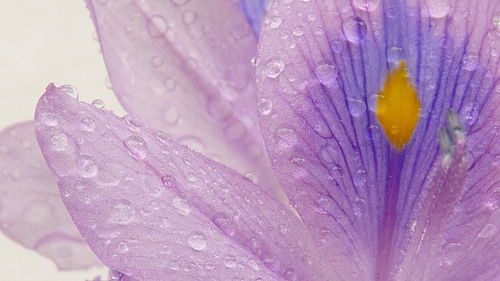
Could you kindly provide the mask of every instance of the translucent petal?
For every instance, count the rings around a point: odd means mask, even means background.
[[[34,135],[33,121],[13,125],[0,133],[0,230],[15,241],[53,260],[59,270],[80,270],[102,265],[95,255],[90,250],[74,225],[63,203],[56,184],[57,179],[48,168],[41,154]],[[57,122],[49,112],[40,118],[44,122],[52,126]]]
[[[254,76],[254,68],[250,62],[256,51],[256,38],[234,2],[225,0],[119,1],[107,1],[87,0],[88,6],[95,24],[106,64],[115,93],[126,110],[133,114],[150,127],[166,132],[178,141],[245,174],[266,186],[272,186],[273,177],[263,144],[257,118]]]
[[[172,141],[169,137],[81,102],[69,97],[53,85],[49,85],[46,93],[40,100],[37,107],[35,131],[42,151],[50,167],[58,176],[61,192],[69,194],[64,201],[80,231],[98,257],[109,267],[139,280],[194,280],[198,279],[217,280],[247,279],[281,280],[297,278],[301,280],[326,280],[330,269],[315,248],[314,242],[299,220],[288,209],[250,181],[227,167]],[[59,121],[57,126],[48,127],[40,119],[45,112],[55,112]]]

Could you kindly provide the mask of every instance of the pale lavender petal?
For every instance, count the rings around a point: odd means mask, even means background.
[[[259,36],[261,25],[263,21],[265,15],[269,7],[271,0],[238,0],[240,8],[244,14],[248,22],[252,27],[253,30],[257,37]],[[274,23],[278,25],[278,22]]]
[[[295,215],[282,204],[233,170],[179,144],[162,134],[76,100],[65,94],[53,85],[49,86],[37,106],[35,131],[42,151],[50,167],[58,176],[61,191],[67,195],[64,201],[80,231],[98,257],[109,267],[139,280],[239,280],[243,278],[253,280],[331,280],[329,262],[321,257],[308,233]],[[53,127],[47,126],[40,119],[47,112],[55,112],[58,125]]]
[[[98,34],[105,61],[115,93],[126,110],[136,116],[150,127],[166,132],[177,141],[227,165],[252,178],[262,179],[269,186],[273,176],[263,144],[256,114],[254,71],[251,61],[256,52],[256,39],[235,2],[223,0],[164,1],[160,0],[144,1],[107,1],[87,0]]]
[[[496,227],[497,207],[492,207],[488,200],[497,202],[498,192],[494,189],[498,182],[497,151],[492,147],[498,142],[499,44],[498,16],[500,7],[493,1],[410,1],[318,0],[314,1],[275,1],[266,16],[281,18],[281,26],[274,28],[271,21],[265,20],[259,43],[259,64],[257,71],[260,104],[267,104],[270,109],[261,116],[261,125],[270,156],[281,183],[305,223],[320,241],[324,240],[324,251],[332,256],[344,256],[334,264],[345,280],[387,280],[385,275],[396,268],[398,252],[406,248],[412,228],[412,220],[423,210],[416,207],[430,178],[432,167],[440,164],[438,131],[443,126],[446,113],[450,108],[458,112],[466,131],[469,164],[463,188],[468,193],[448,207],[461,215],[452,220],[444,214],[440,222],[462,224],[462,228],[450,227],[439,234],[461,240],[461,244],[472,246],[475,252],[469,256],[464,249],[457,252],[462,262],[440,269],[434,259],[427,260],[433,271],[429,280],[449,280],[482,280],[498,275],[498,268],[491,264],[499,260],[498,251],[485,253],[487,247],[498,248],[497,231],[487,241],[472,242],[478,235],[476,229]],[[407,62],[410,80],[415,84],[422,108],[418,123],[411,140],[399,153],[389,143],[377,120],[375,101],[387,74],[401,59]],[[462,223],[479,215],[483,218],[474,225]]]
[[[0,133],[0,230],[12,239],[24,246],[32,249],[54,261],[59,270],[67,270],[87,269],[93,266],[102,265],[95,255],[90,250],[74,225],[63,203],[56,184],[57,179],[48,168],[42,156],[34,135],[33,122],[29,121],[11,126]],[[51,118],[52,114],[48,112],[40,118],[48,124],[55,125],[55,120]]]

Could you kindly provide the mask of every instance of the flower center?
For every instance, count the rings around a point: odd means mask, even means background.
[[[380,123],[384,129],[386,135],[391,143],[399,150],[409,141],[411,137],[419,117],[420,105],[416,90],[408,78],[408,72],[405,62],[400,62],[399,66],[394,70],[388,74],[382,90],[377,98],[376,111],[377,116]]]

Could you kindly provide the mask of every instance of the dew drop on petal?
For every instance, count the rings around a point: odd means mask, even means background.
[[[348,98],[348,105],[350,114],[354,117],[358,117],[362,115],[366,111],[366,107],[364,103],[361,100],[357,99]]]
[[[48,112],[44,112],[40,114],[40,118],[43,124],[50,127],[57,126],[59,122],[58,123],[57,115],[53,113]]]
[[[231,236],[234,235],[235,231],[235,225],[234,218],[231,216],[225,213],[221,212],[216,212],[213,217],[212,220],[216,226],[220,229],[225,233]]]
[[[265,75],[270,78],[275,78],[279,76],[282,72],[285,66],[284,65],[283,61],[279,60],[280,59],[276,59],[268,62],[264,71]]]
[[[354,177],[353,181],[355,186],[360,187],[366,184],[367,178],[367,174],[366,170],[362,169],[359,169],[354,176]]]
[[[167,125],[172,126],[176,125],[179,119],[179,113],[176,108],[172,106],[173,107],[168,107],[165,111],[163,115],[164,120]]]
[[[60,87],[59,86],[59,90],[60,90],[69,96],[75,99],[77,99],[79,98],[79,94],[77,89],[74,86],[67,84]]]
[[[84,178],[91,178],[97,175],[98,169],[96,165],[92,159],[86,156],[82,156],[78,163],[78,171],[80,176]]]
[[[329,64],[319,64],[315,69],[315,73],[317,78],[319,82],[327,87],[333,88],[336,84],[336,80],[338,73],[338,71],[335,65]]]
[[[93,100],[91,104],[96,108],[99,109],[103,109],[105,107],[105,103],[100,99],[96,99],[94,100]]]
[[[280,17],[271,17],[269,20],[269,26],[274,29],[279,27],[280,26],[282,22],[282,18]]]
[[[146,27],[149,35],[154,38],[161,37],[167,28],[167,24],[163,16],[159,15],[153,15],[149,20]]]
[[[304,35],[304,28],[301,26],[297,26],[292,29],[292,34],[295,36],[299,37],[303,35]]]
[[[350,42],[354,44],[358,44],[363,41],[367,33],[367,27],[366,23],[362,18],[358,17],[352,17],[345,22],[343,26],[343,29],[346,39]]]
[[[172,205],[176,210],[179,214],[186,216],[190,214],[191,210],[191,207],[188,202],[184,199],[177,197],[172,200]]]
[[[177,183],[176,182],[176,178],[170,175],[165,175],[161,177],[161,181],[162,181],[164,187],[168,189],[173,188],[175,188]]]
[[[196,251],[204,251],[206,248],[208,244],[207,237],[206,239],[205,235],[200,232],[198,232],[188,237],[187,241],[190,247]]]
[[[497,230],[496,226],[490,223],[488,223],[482,228],[478,235],[478,237],[482,238],[486,238],[490,237],[496,233],[497,231]]]
[[[427,0],[425,1],[429,15],[434,18],[440,18],[444,17],[449,13],[451,5],[450,4],[450,0]]]
[[[51,146],[52,150],[57,151],[59,152],[64,151],[68,148],[68,140],[67,136],[63,133],[61,132],[59,132],[51,136],[50,141],[50,148]]]
[[[130,201],[126,200],[120,200],[122,201],[116,203],[112,205],[109,220],[110,223],[121,225],[126,225],[130,223],[134,220],[135,216],[135,212],[136,212]]]
[[[380,4],[380,0],[353,0],[353,3],[355,7],[361,10],[366,11],[372,11],[376,9],[379,5]]]
[[[398,47],[392,47],[387,50],[387,61],[392,64],[397,64],[402,59],[403,53],[403,49]]]
[[[224,257],[224,265],[228,268],[235,268],[237,265],[237,261],[235,256],[231,254],[229,254]]]
[[[272,109],[272,101],[269,100],[265,98],[261,98],[258,102],[257,105],[259,113],[263,115],[269,115]]]
[[[183,15],[183,22],[188,25],[189,25],[193,24],[196,20],[197,17],[195,12],[191,11],[186,11]]]
[[[184,5],[190,1],[191,0],[171,0],[172,3],[176,6],[180,6]]]
[[[124,140],[123,143],[125,147],[126,147],[130,154],[130,155],[136,159],[144,159],[146,156],[147,152],[147,148],[146,143],[141,137],[137,136],[130,136]]]
[[[468,55],[466,56],[465,56],[462,62],[463,64],[463,68],[467,71],[473,71],[478,67],[479,63],[479,57],[475,55]]]

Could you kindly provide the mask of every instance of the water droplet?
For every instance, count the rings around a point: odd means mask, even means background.
[[[317,78],[319,82],[327,87],[331,88],[335,87],[337,83],[336,80],[338,73],[338,71],[335,65],[327,64],[319,64],[315,69],[315,73]]]
[[[283,61],[276,59],[268,62],[264,71],[265,75],[270,78],[275,78],[279,76],[283,70],[285,66],[283,62]]]
[[[475,55],[468,55],[466,56],[465,56],[462,63],[463,63],[463,66],[466,71],[473,71],[478,67],[479,63],[479,57]]]
[[[323,162],[328,164],[334,162],[333,155],[334,157],[335,152],[334,148],[331,145],[327,144],[320,148],[320,157]]]
[[[110,215],[109,220],[110,223],[122,225],[126,225],[130,223],[134,220],[136,211],[135,210],[130,201],[126,200],[121,200],[120,202],[116,203],[111,207],[111,211]]]
[[[366,11],[371,11],[375,10],[378,6],[380,2],[380,0],[354,0],[353,3],[355,7],[361,10]]]
[[[172,202],[172,206],[175,208],[178,213],[185,216],[189,215],[191,211],[191,207],[188,202],[184,199],[177,197],[175,198],[174,198]]]
[[[364,103],[361,100],[357,99],[348,98],[348,102],[349,110],[350,114],[354,117],[358,117],[362,115],[366,111],[366,107]]]
[[[221,212],[216,212],[218,213],[215,213],[213,218],[212,220],[217,227],[222,230],[226,234],[231,236],[235,234],[235,225],[234,218],[231,216],[225,213]]]
[[[297,26],[293,28],[292,33],[293,35],[298,37],[303,35],[304,33],[304,28],[301,26]]]
[[[463,111],[464,115],[464,123],[469,126],[472,126],[476,121],[479,115],[478,109],[473,105],[468,105],[466,106],[465,106]]]
[[[171,188],[175,188],[177,184],[176,182],[176,178],[170,175],[165,175],[161,177],[161,181],[162,181],[164,187],[169,189]]]
[[[190,247],[195,250],[198,251],[202,251],[206,249],[208,242],[205,236],[200,232],[198,232],[194,234],[190,236],[189,236],[187,241]]]
[[[286,268],[284,275],[285,275],[285,279],[289,281],[294,281],[298,280],[298,276],[296,272],[293,269],[289,268],[287,270]]]
[[[478,237],[483,238],[491,237],[493,235],[497,232],[497,230],[496,226],[490,223],[488,223],[483,227],[478,235]]]
[[[164,18],[160,15],[153,15],[149,20],[146,27],[147,31],[150,36],[155,38],[157,37],[161,37],[166,30],[167,28],[167,23]]]
[[[362,169],[359,169],[354,176],[354,177],[353,181],[355,186],[360,187],[366,184],[367,178],[367,174],[366,170]]]
[[[188,25],[189,25],[193,24],[196,20],[196,13],[195,13],[192,11],[186,11],[183,15],[183,22]]]
[[[61,132],[59,132],[51,136],[50,141],[50,147],[55,151],[62,152],[60,151],[65,151],[68,147],[68,140],[67,136],[63,133]]]
[[[297,135],[296,134],[294,130],[287,128],[280,128],[276,130],[275,134],[278,145],[279,145],[284,148],[288,148],[293,146],[298,143]]]
[[[100,99],[96,99],[91,103],[95,108],[99,109],[103,109],[105,107],[105,103]]]
[[[251,61],[251,63],[254,67],[258,66],[258,65],[260,61],[261,60],[257,57],[252,57],[250,63]]]
[[[116,251],[121,254],[123,254],[129,251],[129,249],[128,245],[126,241],[123,241],[119,242],[116,246]]]
[[[358,17],[352,17],[345,22],[343,26],[343,30],[346,38],[349,42],[356,44],[358,44],[363,41],[367,33],[367,27],[366,23],[362,18]]]
[[[258,102],[257,104],[259,113],[263,115],[269,115],[272,109],[272,101],[269,100],[265,98],[261,98]]]
[[[153,56],[151,60],[152,65],[155,67],[160,67],[163,63],[163,59],[159,56]]]
[[[167,91],[171,91],[175,89],[176,87],[176,83],[173,79],[169,78],[168,78],[164,80],[164,84],[165,88]]]
[[[398,47],[391,47],[387,52],[387,61],[392,64],[398,64],[401,59],[403,55],[403,49]]]
[[[175,107],[171,106],[165,110],[163,117],[164,117],[164,119],[165,123],[170,126],[172,126],[176,125],[179,119],[179,113]]]
[[[143,159],[146,157],[147,151],[147,146],[145,142],[141,137],[137,136],[130,136],[124,140],[123,143],[125,147],[129,151],[130,155],[136,159]]]
[[[184,5],[191,0],[171,0],[172,3],[176,6],[180,6]]]
[[[280,17],[273,17],[269,19],[269,26],[274,29],[279,27],[280,26],[282,22],[282,18]]]
[[[80,176],[84,178],[91,178],[97,175],[98,169],[96,165],[92,159],[90,157],[86,156],[82,156],[78,163],[78,171]]]
[[[57,115],[53,113],[47,112],[42,112],[40,115],[40,119],[44,125],[51,127],[59,125],[58,124],[58,122]]]
[[[430,16],[434,18],[440,18],[445,17],[448,13],[450,9],[450,0],[426,0],[427,9]]]
[[[59,89],[66,94],[71,97],[75,99],[77,99],[79,98],[79,94],[77,89],[74,86],[66,84],[66,85],[61,86]]]
[[[237,261],[235,256],[230,254],[229,254],[225,256],[224,261],[224,265],[228,268],[235,268],[237,265]]]

